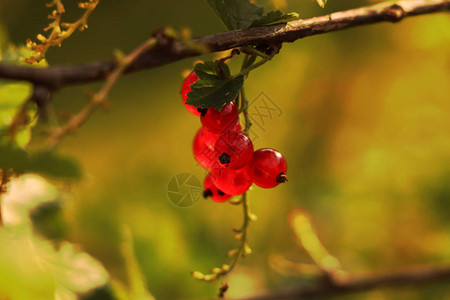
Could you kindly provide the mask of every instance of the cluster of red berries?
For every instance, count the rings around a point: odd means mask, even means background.
[[[287,166],[286,160],[278,151],[268,148],[264,148],[254,151],[253,145],[249,137],[241,132],[238,109],[233,102],[228,103],[219,111],[214,108],[203,109],[195,107],[186,103],[187,95],[191,90],[190,86],[199,79],[193,70],[182,83],[181,94],[185,106],[191,113],[200,117],[202,125],[195,136],[193,143],[194,157],[200,166],[210,171],[204,181],[204,197],[210,197],[217,202],[225,202],[233,196],[245,193],[253,183],[264,188],[271,188],[287,180],[286,176]]]

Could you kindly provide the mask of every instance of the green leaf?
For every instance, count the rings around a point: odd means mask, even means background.
[[[286,14],[280,11],[280,10],[276,10],[268,13],[261,18],[253,21],[250,26],[251,27],[256,27],[268,25],[272,25],[282,23],[286,23],[294,20],[298,20],[299,18],[299,14],[294,12]]]
[[[49,240],[53,240],[54,242],[59,243],[66,239],[67,239],[68,228],[63,215],[63,204],[61,200],[55,200],[42,203],[37,206],[30,211],[29,215],[34,232],[43,237]]]
[[[82,172],[80,166],[76,161],[71,158],[66,157],[58,155],[56,152],[50,151],[44,151],[33,154],[31,157],[30,165],[28,171],[40,174],[45,176],[58,178],[75,179],[80,179],[82,176]]]
[[[32,87],[31,84],[22,82],[9,82],[4,80],[0,80],[0,143],[5,144],[9,141],[8,132],[9,127],[14,118],[16,113],[30,96],[32,91]],[[24,147],[28,144],[31,136],[31,128],[35,123],[35,116],[36,109],[34,105],[30,105],[26,115],[25,115],[29,122],[26,126],[20,127],[15,136],[15,141],[19,146]]]
[[[224,24],[229,30],[241,29],[248,28],[253,21],[259,19],[263,16],[263,8],[254,4],[247,0],[207,0],[208,3]]]
[[[30,160],[28,156],[26,151],[20,148],[12,147],[5,145],[0,145],[0,168],[7,169],[13,169],[17,173],[22,173],[29,169],[30,164]]]
[[[50,151],[43,151],[30,155],[23,149],[0,144],[0,168],[13,169],[15,174],[30,173],[36,173],[48,177],[68,179],[80,179],[82,176],[82,172],[78,163],[72,159],[58,155],[54,152]]]
[[[223,74],[221,74],[218,66],[218,62],[206,61],[207,62],[197,64],[193,69],[199,78],[191,87],[192,91],[187,94],[188,96],[187,103],[193,105],[194,107],[207,108],[213,107],[220,111],[226,104],[234,100],[237,96],[239,91],[243,84],[244,79],[244,75],[232,76],[228,67],[224,62],[221,66]]]
[[[0,80],[0,144],[5,144],[9,143],[8,131],[12,121],[17,112],[32,94],[32,84],[25,82],[12,81],[4,80]],[[37,122],[36,105],[29,105],[25,115],[23,117],[24,121],[20,128],[17,130],[14,142],[18,145],[23,148],[27,145],[31,137],[31,129]],[[31,51],[25,47],[16,47],[11,44],[4,53],[0,53],[0,61],[4,63],[21,65],[26,64],[18,60],[19,57],[28,57],[31,55]],[[47,65],[45,61],[42,61],[38,64],[36,64],[32,67],[46,67]]]
[[[321,8],[324,8],[327,2],[327,0],[317,0],[317,2]]]

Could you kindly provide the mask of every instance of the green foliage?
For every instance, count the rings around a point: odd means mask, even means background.
[[[115,300],[119,299],[114,295],[114,293],[112,289],[109,285],[105,285],[105,286],[100,287],[90,291],[88,293],[79,295],[79,300]]]
[[[261,18],[253,21],[250,26],[251,27],[257,27],[261,26],[277,24],[281,23],[285,23],[299,19],[299,14],[294,12],[285,14],[279,10],[275,10],[268,13]]]
[[[0,168],[7,169],[14,169],[18,173],[22,173],[26,170],[29,169],[30,161],[26,152],[26,151],[20,148],[15,148],[5,145],[0,145]]]
[[[9,169],[13,169],[16,174],[27,173],[35,173],[54,178],[77,179],[81,178],[82,174],[81,168],[77,162],[70,158],[64,157],[52,151],[42,151],[30,155],[24,150],[20,148],[7,145],[0,145],[0,168]]]
[[[80,165],[73,159],[68,157],[62,156],[55,152],[51,151],[41,151],[30,156],[30,167],[29,171],[50,177],[72,179],[79,179],[82,177],[82,173]]]
[[[55,187],[38,175],[25,175],[11,180],[9,191],[3,198],[2,208],[9,214],[4,215],[5,229],[0,230],[0,256],[2,260],[0,267],[0,278],[6,278],[0,281],[0,298],[20,300],[33,299],[76,299],[76,294],[83,294],[96,287],[105,285],[109,277],[106,271],[98,261],[86,253],[79,251],[77,247],[67,242],[62,242],[56,247],[50,242],[34,235],[37,218],[51,227],[53,222],[43,219],[43,214],[39,218],[37,211],[44,209],[52,214],[58,211],[58,207],[54,207],[55,199],[60,196]],[[54,228],[46,233],[58,233]],[[32,215],[33,227],[28,216]]]
[[[24,105],[26,101],[30,98],[32,91],[32,85],[29,83],[16,81],[0,80],[0,144],[13,144],[23,148],[29,143],[31,136],[31,129],[37,122],[36,105],[27,105],[26,109],[22,115],[21,115],[14,135],[10,136],[9,128],[17,114]],[[24,47],[17,47],[10,45],[4,53],[0,53],[0,61],[4,63],[21,65],[25,63],[19,62],[19,57],[30,55],[31,51]],[[35,66],[37,67],[46,67],[47,65],[45,60]]]
[[[299,19],[299,15],[296,13],[290,13],[286,14],[278,10],[270,12],[263,16],[263,8],[254,4],[247,0],[208,0],[208,3],[229,30],[242,29],[253,27],[283,23]],[[318,0],[319,4],[322,2],[326,2],[326,0]]]
[[[48,151],[41,151],[30,155],[25,149],[31,138],[31,130],[37,121],[36,106],[32,104],[24,106],[30,97],[32,92],[32,84],[25,82],[19,82],[0,80],[0,168],[9,169],[13,170],[15,174],[30,173],[35,173],[50,177],[72,179],[79,179],[82,173],[79,165],[73,160]],[[23,64],[17,59],[22,56],[28,56],[31,52],[24,47],[17,47],[10,46],[6,52],[0,56],[2,62],[18,64]],[[10,128],[14,120],[22,109],[25,108],[24,113],[18,116],[19,121],[12,126],[16,126],[14,134],[10,134]],[[45,67],[46,63],[43,61],[36,66],[41,67]]]
[[[30,96],[32,91],[32,87],[31,84],[23,82],[12,82],[1,80],[0,85],[0,144],[4,144],[8,142],[9,138],[8,133],[9,127],[15,116],[17,111],[21,108]],[[34,105],[30,105],[26,116],[29,120],[28,124],[21,126],[14,138],[14,142],[21,147],[25,147],[29,142],[31,134],[31,129],[35,122],[35,116],[36,109]]]
[[[248,28],[254,20],[260,19],[263,15],[263,8],[251,3],[247,0],[208,0],[208,3],[229,30],[241,29]]]
[[[187,103],[196,107],[205,108],[213,107],[220,110],[228,103],[236,98],[244,80],[244,76],[239,74],[235,76],[231,76],[229,68],[225,63],[219,65],[219,61],[205,61],[207,62],[195,64],[194,71],[200,79],[191,86],[192,91],[188,93]]]
[[[65,223],[62,210],[63,208],[61,201],[56,200],[54,201],[45,202],[32,209],[29,215],[32,222],[34,232],[42,236],[47,239],[57,242],[62,242],[67,236],[67,224]]]

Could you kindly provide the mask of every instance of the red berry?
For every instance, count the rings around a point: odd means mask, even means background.
[[[181,96],[184,104],[188,111],[195,115],[200,116],[201,113],[197,110],[198,108],[186,103],[187,98],[188,98],[187,94],[191,91],[191,87],[189,87],[199,79],[197,75],[196,75],[194,71],[192,71],[185,79],[183,82],[181,89]]]
[[[246,166],[240,169],[234,170],[220,166],[220,164],[216,164],[213,168],[211,173],[212,175],[212,180],[215,186],[225,193],[232,195],[239,195],[244,193],[251,187],[252,181],[249,176],[248,171],[248,167]]]
[[[213,201],[218,202],[224,202],[231,198],[232,196],[223,192],[216,187],[213,182],[211,173],[207,173],[209,174],[205,177],[204,184],[204,190],[203,194],[204,198],[211,197]]]
[[[263,148],[254,152],[252,159],[249,165],[249,175],[255,184],[263,188],[271,188],[276,186],[280,183],[287,181],[286,174],[287,168],[287,164],[285,158],[277,151],[273,149],[267,148]]]
[[[224,132],[235,126],[238,121],[238,110],[236,106],[232,101],[223,107],[221,111],[219,111],[214,108],[208,108],[205,113],[201,114],[201,121],[204,128],[212,133],[219,133]]]
[[[254,148],[252,143],[249,137],[241,132],[235,131],[228,131],[219,137],[216,142],[214,148],[214,153],[220,164],[231,169],[239,169],[243,167],[249,163],[252,157]]]
[[[212,150],[214,151],[214,147],[217,140],[220,136],[220,134],[218,134],[212,133],[202,127],[198,130],[202,132],[201,134],[205,144]]]
[[[240,122],[239,121],[229,130],[232,131],[236,131],[240,132],[242,129]]]
[[[200,128],[197,132],[194,138],[193,145],[193,150],[194,156],[198,164],[202,167],[206,169],[211,169],[216,159],[214,155],[214,145],[218,136],[210,133],[202,128]]]

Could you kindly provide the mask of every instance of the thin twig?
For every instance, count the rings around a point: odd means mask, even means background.
[[[74,116],[63,126],[53,132],[48,139],[47,144],[49,149],[56,147],[63,137],[71,133],[72,133],[85,123],[93,112],[100,106],[107,106],[107,97],[112,88],[123,73],[125,69],[143,53],[156,44],[156,39],[152,38],[141,45],[128,55],[125,57],[118,59],[119,67],[114,70],[107,78],[102,88],[96,93],[89,96],[89,103],[79,113]]]
[[[247,192],[242,195],[241,203],[243,211],[243,224],[240,230],[241,237],[240,238],[241,242],[239,246],[232,262],[230,263],[229,268],[223,275],[224,276],[232,272],[236,266],[239,261],[241,257],[245,256],[249,250],[248,241],[248,229],[250,221],[250,214],[248,205]]]
[[[363,25],[384,22],[397,22],[407,17],[440,12],[450,11],[450,0],[403,0],[395,3],[389,1],[373,5],[330,14],[318,17],[294,21],[284,24],[280,24],[226,32],[203,37],[192,40],[194,44],[203,45],[211,52],[217,52],[250,45],[258,45],[277,44],[285,42],[292,42],[298,39],[319,34],[326,33]],[[29,68],[29,67],[0,64],[0,78],[23,80],[44,85],[52,89],[68,85],[90,82],[106,78],[110,73],[118,67],[117,61],[112,60],[72,66],[55,66],[47,68]],[[150,49],[128,66],[124,73],[139,71],[153,68],[186,58],[201,55],[202,52],[182,41],[175,41]]]
[[[97,6],[100,0],[89,0],[89,2],[79,3],[78,6],[86,10],[79,20],[73,23],[61,23],[62,14],[66,11],[65,10],[61,0],[55,0],[46,5],[49,7],[56,6],[56,9],[47,17],[54,20],[44,31],[52,29],[50,34],[46,39],[42,34],[38,34],[37,39],[42,43],[40,44],[27,39],[27,47],[33,50],[33,56],[21,59],[30,64],[37,63],[44,59],[47,52],[51,46],[60,46],[62,42],[73,34],[78,29],[82,31],[87,28],[87,20],[89,16]],[[62,32],[61,27],[68,28]]]

